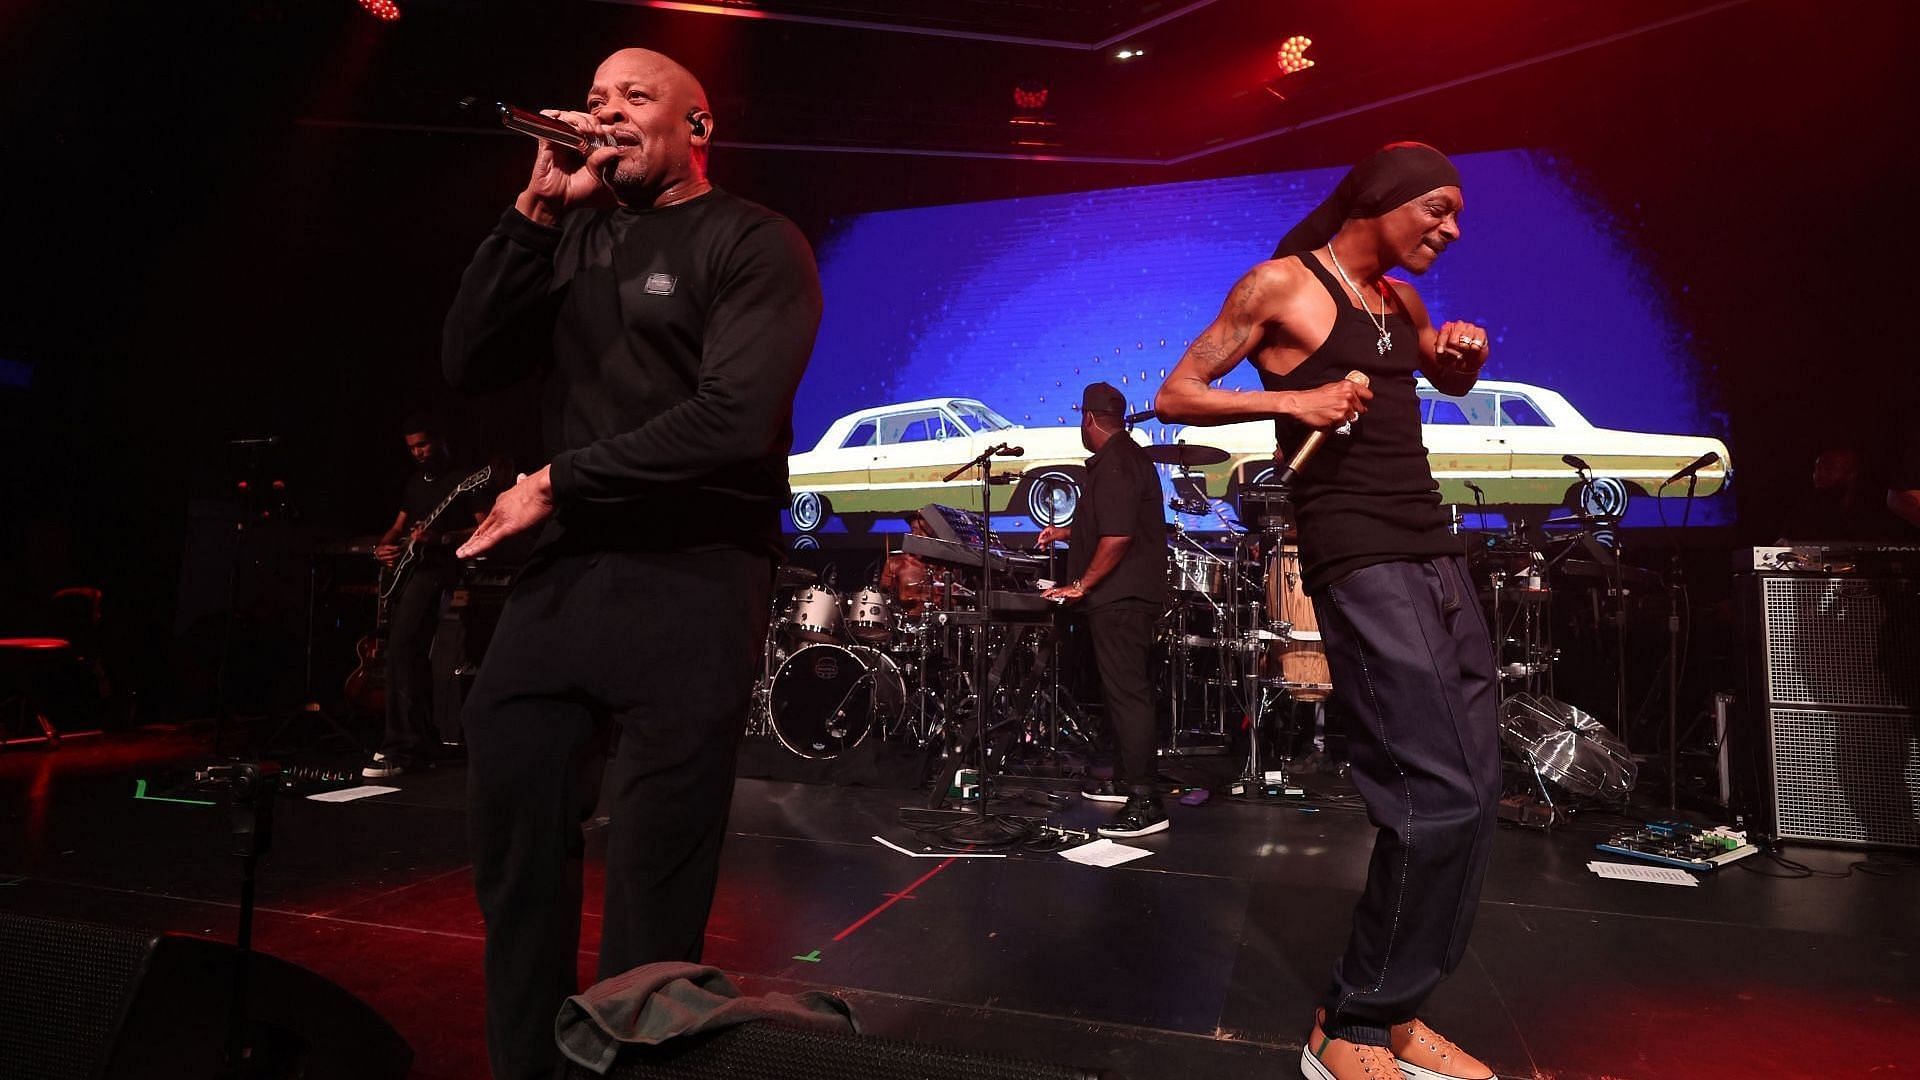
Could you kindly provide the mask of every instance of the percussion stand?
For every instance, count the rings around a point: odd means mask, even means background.
[[[1181,746],[1182,722],[1182,705],[1190,675],[1188,661],[1190,650],[1188,639],[1187,616],[1189,601],[1184,598],[1176,598],[1174,612],[1174,632],[1169,655],[1170,677],[1170,743],[1164,754],[1170,757],[1209,755],[1223,753],[1225,749],[1208,746],[1186,747]],[[1237,589],[1240,567],[1240,548],[1237,535],[1234,559],[1224,561],[1189,536],[1176,523],[1174,535],[1206,559],[1225,566],[1230,580],[1230,596]],[[1230,618],[1212,596],[1202,592],[1200,596],[1215,613],[1216,623],[1224,634]],[[1232,535],[1231,524],[1222,516],[1222,520]]]
[[[1236,781],[1248,795],[1265,792],[1267,771],[1261,759],[1260,737],[1264,708],[1259,680],[1258,659],[1264,638],[1263,630],[1279,634],[1283,639],[1291,635],[1291,624],[1275,623],[1263,628],[1256,626],[1241,630],[1239,626],[1239,583],[1237,578],[1228,592],[1233,602],[1234,651],[1242,667],[1241,676],[1243,705],[1250,720],[1249,745],[1245,766]],[[1261,539],[1277,551],[1293,528],[1290,483],[1275,484],[1275,497],[1269,501],[1259,520]]]

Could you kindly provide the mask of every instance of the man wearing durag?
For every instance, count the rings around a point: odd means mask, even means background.
[[[1459,236],[1463,196],[1458,172],[1442,153],[1422,143],[1396,143],[1377,152],[1350,171],[1324,203],[1287,234],[1272,260],[1256,265],[1234,286],[1219,316],[1193,342],[1157,394],[1162,421],[1209,425],[1272,417],[1283,456],[1315,429],[1336,429],[1300,471],[1293,490],[1305,586],[1315,604],[1336,695],[1353,721],[1352,775],[1378,831],[1365,888],[1354,912],[1351,935],[1316,1014],[1301,1059],[1302,1075],[1319,1080],[1406,1076],[1415,1080],[1489,1080],[1493,1072],[1417,1018],[1426,997],[1463,958],[1492,841],[1500,785],[1494,669],[1490,638],[1458,544],[1450,535],[1421,439],[1416,371],[1447,395],[1463,395],[1473,386],[1489,352],[1486,330],[1469,322],[1434,323],[1412,285],[1386,276],[1396,268],[1423,274]],[[1245,358],[1255,364],[1263,390],[1240,392],[1210,386]]]

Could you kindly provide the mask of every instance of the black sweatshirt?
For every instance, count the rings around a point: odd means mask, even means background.
[[[769,546],[776,535],[778,509],[786,502],[792,399],[811,352],[823,304],[811,249],[793,223],[765,208],[718,190],[666,208],[575,211],[550,228],[509,209],[475,253],[447,318],[443,343],[443,371],[452,385],[475,392],[502,389],[544,368],[543,419],[557,517],[542,542],[586,548],[680,548],[718,545]]]

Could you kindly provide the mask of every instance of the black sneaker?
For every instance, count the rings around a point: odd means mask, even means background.
[[[1125,807],[1110,824],[1098,827],[1096,831],[1100,836],[1112,838],[1126,838],[1142,836],[1167,830],[1171,827],[1158,797],[1136,795],[1127,798]]]
[[[1113,779],[1099,779],[1090,777],[1082,784],[1081,791],[1083,798],[1097,802],[1124,803],[1129,799],[1128,786],[1120,783]]]

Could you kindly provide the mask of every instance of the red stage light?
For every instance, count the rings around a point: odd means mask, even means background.
[[[1277,61],[1282,75],[1291,75],[1315,66],[1315,61],[1305,57],[1304,53],[1312,44],[1312,40],[1304,35],[1296,35],[1284,41],[1277,55]]]
[[[358,0],[359,6],[378,19],[385,22],[395,22],[401,17],[401,10],[395,0]]]
[[[1032,83],[1022,83],[1013,89],[1013,99],[1017,108],[1028,111],[1040,110],[1045,107],[1049,94],[1048,88]]]

